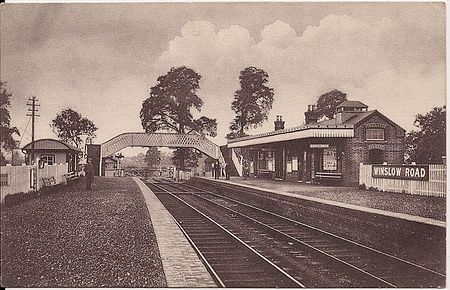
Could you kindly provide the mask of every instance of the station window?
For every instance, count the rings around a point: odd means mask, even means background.
[[[264,152],[259,151],[258,154],[259,155],[258,158],[260,160],[266,159],[265,158]]]
[[[6,173],[1,173],[0,176],[0,186],[7,186],[9,185],[8,174]]]
[[[41,155],[41,159],[44,163],[48,165],[52,165],[55,164],[55,155],[44,154],[46,155]]]
[[[384,140],[385,138],[384,133],[384,129],[376,128],[368,128],[370,129],[366,129],[366,140]]]
[[[259,151],[258,154],[258,169],[265,170],[274,171],[274,156],[273,158],[274,153],[271,151]]]

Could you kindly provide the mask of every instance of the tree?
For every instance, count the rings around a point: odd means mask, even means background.
[[[82,144],[83,140],[81,138],[82,135],[86,135],[89,137],[94,138],[96,137],[95,132],[98,129],[93,122],[86,118],[85,118],[79,113],[69,108],[62,111],[51,122],[50,126],[59,139],[65,142],[70,143],[75,146],[79,148]]]
[[[145,157],[145,162],[147,166],[147,168],[154,168],[160,164],[161,158],[161,154],[157,147],[150,147],[147,151]]]
[[[7,90],[6,82],[0,82],[0,142],[1,151],[0,156],[0,162],[3,166],[6,162],[5,158],[3,154],[3,150],[11,150],[17,148],[16,142],[13,137],[14,134],[20,135],[18,129],[15,127],[11,127],[10,106],[10,100],[12,93]]]
[[[182,134],[197,133],[206,136],[216,137],[217,132],[217,121],[204,116],[194,120],[191,110],[194,109],[200,113],[203,102],[197,95],[197,90],[200,89],[199,83],[201,76],[192,69],[185,66],[173,68],[165,75],[158,77],[157,84],[150,89],[150,96],[143,102],[140,114],[141,124],[147,133],[151,133],[159,131],[167,131]],[[177,148],[172,158],[176,166],[180,169],[190,168],[192,164],[196,163],[196,154],[193,153],[193,149]]]
[[[338,90],[334,89],[330,91],[319,96],[318,101],[317,99],[316,109],[318,113],[318,119],[319,119],[325,116],[326,118],[331,119],[333,118],[336,110],[336,107],[342,102],[347,100],[346,94]]]
[[[23,153],[19,150],[14,150],[11,157],[11,165],[14,166],[19,166],[23,164],[25,164],[25,157]]]
[[[269,112],[272,107],[274,96],[273,88],[267,86],[269,75],[264,70],[253,67],[248,67],[240,72],[239,81],[240,79],[240,89],[234,92],[234,100],[231,106],[236,115],[229,127],[231,131],[227,136],[228,139],[232,139],[246,135],[245,130],[261,126],[264,121],[267,121]]]
[[[121,160],[122,168],[141,168],[145,167],[145,154],[141,153],[139,153],[135,156],[131,156],[127,157],[124,156],[123,160],[122,161]]]
[[[446,106],[441,107],[436,107],[432,110],[424,115],[418,114],[413,124],[420,130],[414,130],[407,134],[406,139],[406,145],[407,161],[425,164],[434,163],[442,163],[442,156],[446,156]]]
[[[182,169],[185,168],[191,168],[198,167],[198,158],[201,157],[201,153],[196,151],[195,149],[185,148],[179,148],[176,150],[174,150],[172,159],[173,163],[173,165],[177,167]]]

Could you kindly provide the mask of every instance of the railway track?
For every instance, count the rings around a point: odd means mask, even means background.
[[[446,273],[446,232],[445,227],[432,225],[424,223],[399,219],[381,215],[368,213],[358,210],[348,210],[344,207],[334,206],[323,203],[290,196],[286,196],[270,193],[270,190],[262,190],[226,183],[210,182],[196,177],[191,184],[255,206],[304,223],[372,248],[429,269],[439,273]]]
[[[212,275],[218,285],[222,287],[241,288],[265,287],[276,288],[302,288],[304,285],[253,249],[238,237],[181,199],[170,193],[161,186],[154,183],[152,184],[146,183],[155,193],[164,205],[172,214],[195,249]]]
[[[306,287],[443,287],[445,283],[445,275],[365,246],[267,211],[228,197],[222,196],[210,191],[183,184],[165,183],[158,185],[166,191],[174,193],[186,203],[212,216],[219,221],[228,229],[244,240],[250,241],[249,246],[253,247],[256,251],[280,267]]]

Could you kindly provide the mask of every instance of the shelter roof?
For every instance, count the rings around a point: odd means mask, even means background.
[[[35,150],[66,150],[71,151],[82,152],[82,150],[76,147],[66,143],[59,140],[47,138],[45,139],[39,139],[34,141],[34,144]],[[21,149],[26,151],[32,149],[32,142],[28,143],[30,144],[25,145],[25,146]]]
[[[119,159],[113,156],[106,156],[108,157],[103,157],[103,160],[106,162],[111,161],[109,162],[117,163],[118,160]]]

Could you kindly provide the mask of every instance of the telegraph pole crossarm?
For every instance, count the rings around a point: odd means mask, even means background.
[[[32,141],[31,146],[32,144],[31,153],[31,164],[33,164],[35,160],[34,161],[35,145],[34,143],[35,139],[35,117],[39,117],[41,115],[36,114],[38,110],[37,107],[41,106],[37,102],[37,97],[33,96],[28,99],[28,100],[27,104],[29,113],[26,114],[26,116],[31,116],[32,120]]]

